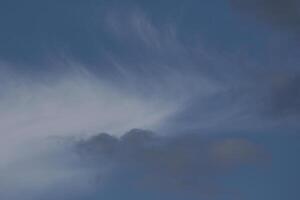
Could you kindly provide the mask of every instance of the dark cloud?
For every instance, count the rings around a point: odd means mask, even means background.
[[[119,139],[104,133],[78,143],[77,150],[83,159],[89,163],[95,163],[92,165],[100,166],[107,162],[114,166],[110,176],[109,184],[120,184],[125,188],[132,186],[138,190],[144,190],[152,192],[158,191],[162,193],[171,193],[179,195],[191,195],[191,199],[201,196],[216,196],[225,191],[223,187],[216,179],[221,176],[246,166],[254,166],[262,162],[266,161],[267,157],[262,147],[254,142],[246,139],[232,138],[217,139],[191,134],[187,134],[175,136],[159,136],[149,131],[134,129],[123,136]]]
[[[300,5],[298,0],[230,0],[234,7],[253,14],[271,24],[281,29],[285,29],[299,33],[300,29],[300,14],[299,5]]]

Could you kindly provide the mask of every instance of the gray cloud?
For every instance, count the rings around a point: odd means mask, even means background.
[[[191,195],[191,199],[197,198],[201,196],[213,196],[224,195],[225,191],[222,184],[215,179],[245,166],[256,166],[266,161],[268,157],[261,146],[247,139],[233,138],[212,138],[191,134],[187,134],[175,136],[160,136],[148,131],[134,129],[125,134],[120,139],[104,133],[79,142],[77,145],[77,151],[83,160],[99,167],[108,162],[112,166],[111,174],[108,183],[113,187],[119,184],[126,189],[129,184],[137,190],[145,190],[151,193],[159,192],[164,193],[170,193],[180,195]]]
[[[236,197],[234,189],[225,185],[221,179],[246,167],[255,170],[269,158],[262,146],[248,139],[233,137],[209,137],[191,134],[161,136],[150,131],[135,129],[126,133],[119,138],[105,133],[100,134],[84,139],[73,137],[53,137],[46,140],[33,140],[20,146],[19,157],[0,165],[0,199],[26,200],[39,199],[51,200],[56,199],[77,200],[88,199],[92,200],[102,198],[112,199],[127,198],[141,198],[149,200],[157,198],[172,199],[180,199],[187,197],[192,200],[201,197],[221,199],[225,196]]]
[[[163,126],[172,127],[176,130],[193,129],[212,129],[225,130],[255,128],[259,126],[263,128],[272,127],[272,121],[277,114],[283,122],[292,112],[298,113],[297,102],[297,88],[293,86],[295,81],[290,81],[286,78],[285,88],[274,86],[271,79],[276,70],[272,63],[267,65],[251,58],[244,58],[242,54],[234,55],[230,52],[218,52],[203,44],[204,37],[194,42],[195,46],[186,44],[182,39],[182,32],[176,23],[166,23],[163,19],[159,25],[148,12],[138,8],[133,9],[109,6],[103,13],[96,7],[99,14],[99,20],[93,27],[103,31],[104,36],[99,33],[99,41],[109,41],[109,46],[102,55],[105,59],[96,65],[84,64],[75,61],[79,58],[74,54],[74,58],[67,56],[58,61],[54,59],[46,68],[59,68],[63,69],[76,68],[82,68],[93,76],[92,84],[87,80],[76,80],[72,87],[73,77],[69,78],[67,70],[47,76],[38,76],[38,79],[53,79],[55,83],[60,75],[63,84],[53,87],[43,83],[44,80],[34,81],[34,88],[23,81],[15,81],[26,90],[21,92],[17,91],[17,95],[39,96],[36,102],[22,109],[21,113],[25,113],[39,105],[50,114],[55,110],[68,114],[76,112],[80,107],[83,113],[94,113],[89,118],[83,117],[87,126],[94,126],[94,122],[98,124],[98,118],[101,118],[103,106],[98,99],[104,99],[110,103],[120,101],[113,94],[108,97],[99,92],[104,84],[115,91],[129,94],[135,98],[144,100],[156,107],[156,102],[164,104],[159,106],[159,111],[166,107]],[[70,123],[70,117],[64,117],[64,120],[44,121],[56,130],[61,126],[71,125],[79,129],[76,123]],[[114,121],[127,112],[117,106],[112,106],[110,111],[110,119]],[[73,92],[68,100],[68,105],[61,109],[58,101],[66,101],[66,97],[61,90],[66,90],[65,81]],[[64,9],[69,6],[73,9],[78,9],[80,2],[72,3],[62,3]],[[134,109],[139,114],[142,109],[136,109],[135,105],[145,107],[135,100],[130,108],[131,114]],[[2,94],[5,98],[6,91],[14,93],[14,87],[0,86],[4,88]],[[80,15],[83,15],[91,9],[96,1],[90,4],[86,5]],[[9,106],[5,105],[2,107],[11,108],[12,112],[17,112],[18,106],[12,105],[8,97]],[[84,22],[77,24],[73,18],[65,16],[63,12],[58,14],[65,17],[80,27]],[[148,113],[161,113],[157,110],[147,110],[143,114],[152,118]],[[281,47],[279,54],[282,59],[282,66],[290,59],[281,55]],[[76,109],[69,109],[70,101],[74,99]],[[290,74],[295,72],[288,66],[285,73]],[[55,3],[50,3],[52,9],[58,9]],[[14,76],[14,81],[24,76],[20,72],[21,76]],[[36,93],[35,86],[43,86]],[[86,35],[82,41],[93,38]],[[15,104],[24,105],[24,101],[20,101]],[[274,60],[278,59],[272,55],[269,59]],[[293,92],[288,92],[290,87],[294,87]],[[100,120],[106,125],[109,120]],[[11,64],[8,68],[19,68]],[[7,120],[9,113],[4,116],[0,115]],[[127,128],[141,126],[135,124]],[[34,8],[42,6],[39,2]],[[9,77],[5,71],[3,77]],[[85,15],[82,20],[88,20]],[[48,98],[52,100],[48,105]],[[155,121],[163,119],[157,117]],[[106,100],[113,97],[115,100]],[[27,69],[25,65],[20,68]],[[28,4],[26,9],[31,9]],[[28,81],[33,81],[31,76]],[[114,115],[121,111],[122,114]],[[10,98],[20,99],[14,96]],[[59,22],[56,26],[61,26]],[[88,129],[87,127],[79,128]]]
[[[183,34],[185,27],[179,30],[176,23],[166,23],[165,19],[154,20],[153,15],[138,9],[118,8],[109,5],[102,7],[97,0],[83,1],[41,1],[35,0],[18,3],[12,0],[7,3],[0,4],[0,20],[3,30],[0,34],[0,56],[6,61],[17,62],[21,61],[21,65],[11,65],[6,68],[16,68],[33,74],[41,69],[48,74],[51,68],[75,69],[76,73],[54,73],[54,78],[38,76],[36,80],[12,73],[1,72],[0,128],[1,132],[0,171],[0,198],[7,199],[50,199],[110,199],[120,199],[126,197],[134,197],[138,199],[146,199],[145,194],[150,194],[148,199],[196,199],[200,196],[212,196],[227,193],[226,186],[218,179],[253,165],[258,165],[268,158],[262,147],[249,139],[232,137],[217,138],[188,134],[189,129],[222,132],[232,131],[238,129],[249,131],[259,127],[265,131],[267,128],[293,119],[299,128],[298,120],[300,111],[299,101],[299,72],[288,66],[284,69],[285,73],[277,72],[278,68],[271,64],[265,65],[256,60],[225,52],[212,51],[202,43],[205,38],[195,39],[189,31],[185,33],[193,41],[193,45],[184,44]],[[74,135],[87,132],[110,131],[118,134],[132,127],[138,127],[156,129],[168,129],[167,133],[186,131],[184,135],[170,136],[160,136],[148,131],[132,130],[120,138],[107,134],[100,134],[77,143],[76,150],[80,156],[80,161],[69,160],[72,153],[64,153],[57,161],[47,154],[37,158],[27,158],[38,152],[39,148],[25,155],[20,143],[51,135]],[[293,31],[297,30],[299,15],[293,1],[261,1],[234,1],[239,8],[243,8],[279,28]],[[45,66],[27,68],[27,64],[37,59],[45,60],[51,50],[65,51],[72,58],[53,60]],[[198,25],[198,15],[192,16],[196,21],[183,20],[184,24]],[[282,56],[282,45],[278,53],[284,66],[289,59]],[[285,124],[284,130],[291,129],[290,124]],[[271,55],[270,60],[277,60],[277,56]],[[213,24],[210,17],[203,17]],[[210,35],[221,35],[213,31]],[[216,14],[210,11],[208,16]],[[33,196],[25,198],[26,194]]]
[[[92,169],[83,168],[78,158],[74,155],[72,147],[74,139],[70,138],[65,138],[61,139],[57,138],[47,138],[49,139],[33,140],[33,139],[26,143],[19,144],[17,156],[10,156],[9,160],[1,157],[0,162],[0,198],[4,200],[12,199],[17,200],[26,200],[45,199],[49,200],[60,199],[85,199],[87,193],[93,189],[93,185],[88,182],[102,170],[98,169],[96,174]]]

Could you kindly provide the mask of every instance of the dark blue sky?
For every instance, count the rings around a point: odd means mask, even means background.
[[[271,26],[266,26],[264,21],[255,21],[255,16],[237,9],[231,1],[201,1],[189,0],[184,2],[178,1],[137,1],[131,0],[127,1],[81,0],[44,1],[32,0],[24,2],[15,0],[7,1],[1,0],[1,32],[0,36],[1,44],[0,54],[3,60],[11,62],[34,64],[45,62],[53,56],[58,56],[62,53],[66,52],[75,58],[87,63],[98,63],[105,60],[105,52],[110,51],[119,56],[131,56],[141,49],[134,49],[135,45],[126,44],[113,38],[105,25],[106,16],[111,12],[117,12],[122,16],[140,9],[156,26],[175,25],[180,40],[189,46],[193,46],[200,39],[207,45],[219,51],[244,51],[253,54],[265,54],[273,36],[276,44],[280,46],[280,40],[289,41],[288,29],[276,34],[270,30]],[[131,55],[127,50],[133,51]],[[292,41],[289,46],[293,47]]]

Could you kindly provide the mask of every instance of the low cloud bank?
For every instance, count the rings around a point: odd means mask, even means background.
[[[196,199],[200,197],[214,197],[230,195],[234,195],[231,190],[234,188],[226,188],[226,184],[222,183],[221,178],[235,171],[252,166],[253,169],[268,162],[269,157],[262,146],[250,140],[242,138],[218,138],[208,137],[192,134],[188,134],[173,136],[160,136],[150,131],[135,129],[126,133],[120,138],[104,133],[95,136],[85,140],[80,141],[77,145],[77,150],[83,161],[93,166],[101,167],[107,165],[111,166],[111,172],[102,176],[100,175],[98,181],[106,183],[103,188],[99,187],[100,191],[103,191],[121,187],[121,191],[130,191],[127,196],[144,196],[147,194],[155,195],[160,193],[176,199],[180,196],[188,195],[192,199]],[[146,194],[138,194],[143,190]],[[97,195],[101,196],[101,192]]]
[[[211,198],[236,197],[235,189],[226,185],[223,179],[227,180],[240,170],[255,170],[269,162],[269,155],[261,145],[246,138],[230,137],[208,137],[192,134],[161,136],[150,131],[134,129],[119,137],[103,133],[83,139],[63,137],[44,140],[38,140],[30,143],[31,152],[25,146],[22,158],[1,167],[0,192],[0,197],[4,199],[24,200],[41,199],[51,200],[56,199],[74,200],[107,198],[111,199],[126,198],[141,198],[150,199],[163,197],[167,199],[181,199],[186,196],[193,200],[202,197]]]

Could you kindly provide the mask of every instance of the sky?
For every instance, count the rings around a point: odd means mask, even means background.
[[[300,113],[300,69],[299,65],[300,1],[296,0],[159,0],[0,0],[0,200],[48,200],[145,199],[180,200],[184,199],[225,200],[264,200],[299,199],[300,161],[298,154],[300,147],[299,123]]]

